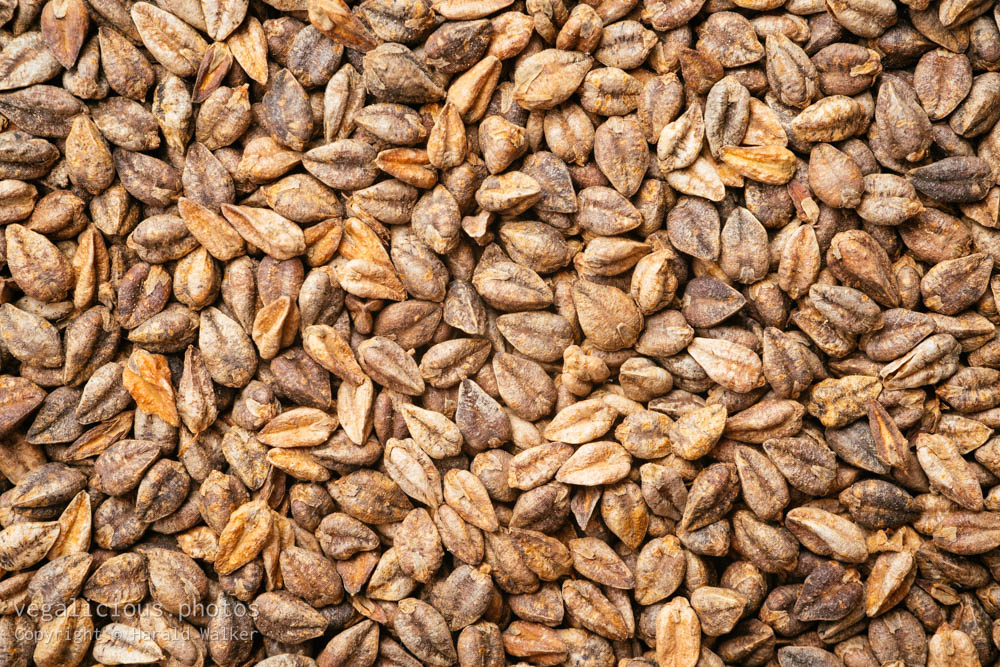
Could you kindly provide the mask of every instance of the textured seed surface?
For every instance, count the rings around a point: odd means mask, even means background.
[[[30,0],[0,3],[0,651],[2,665],[146,664],[299,667],[566,665],[597,667],[828,667],[994,665],[1000,656],[1000,310],[1000,10],[985,0],[265,0]]]

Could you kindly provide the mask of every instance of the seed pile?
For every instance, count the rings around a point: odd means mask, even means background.
[[[569,665],[581,667],[977,667],[1000,658],[1000,370],[1000,8],[986,0],[365,0],[21,0],[0,5],[0,666],[130,664],[302,667]]]

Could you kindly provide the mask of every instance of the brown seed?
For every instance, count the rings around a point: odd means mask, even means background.
[[[395,483],[385,475],[374,471],[359,471],[338,480],[330,485],[329,490],[334,499],[339,503],[344,511],[359,520],[371,523],[386,523],[404,518],[412,506],[409,501]]]
[[[719,267],[732,279],[745,284],[754,283],[766,276],[768,268],[766,247],[768,243],[766,231],[754,215],[745,209],[737,208],[730,214],[721,230]]]
[[[921,56],[914,73],[914,88],[923,106],[931,120],[937,120],[947,117],[967,95],[972,86],[972,73],[968,59],[958,57],[944,49],[937,49]]]
[[[860,204],[864,189],[863,176],[857,164],[847,155],[829,144],[821,143],[812,149],[809,162],[809,183],[814,194],[827,205],[839,208],[852,208]]]
[[[613,442],[605,441],[591,443],[581,446],[560,468],[556,475],[556,479],[565,483],[591,486],[611,483],[623,478],[627,473],[631,458],[621,446]]]
[[[571,540],[568,545],[573,557],[573,568],[586,577],[598,583],[616,588],[629,589],[634,586],[634,576],[624,563],[609,546],[595,538],[581,538]]]
[[[43,236],[20,225],[13,224],[6,227],[6,255],[11,274],[18,286],[27,294],[41,301],[50,302],[64,298],[71,285],[72,275],[68,260],[57,249],[54,245]]]
[[[702,632],[709,636],[717,636],[725,634],[733,628],[739,619],[748,603],[747,598],[741,593],[725,588],[703,586],[695,590],[691,597],[691,605],[699,617]]]
[[[742,393],[749,391],[760,383],[761,375],[761,362],[759,357],[751,350],[741,345],[720,339],[695,338],[688,347],[688,352],[705,371],[708,376],[725,388]]]
[[[218,552],[215,561],[215,570],[221,574],[229,574],[252,560],[262,549],[271,529],[272,517],[270,510],[257,501],[246,503],[233,512],[220,536]]]
[[[944,436],[924,434],[917,440],[917,457],[933,488],[939,489],[943,495],[971,511],[979,511],[982,507],[982,491],[967,463],[960,455],[952,442]]]
[[[153,639],[148,637],[138,628],[119,623],[110,623],[103,628],[94,643],[93,650],[95,659],[110,663],[123,663],[130,662],[145,664],[163,659],[164,655],[162,651]]]
[[[327,626],[327,619],[306,603],[287,593],[281,592],[263,593],[257,597],[251,606],[251,610],[255,627],[265,636],[278,641],[296,643],[320,636]]]
[[[161,355],[154,355],[136,348],[122,371],[122,384],[136,402],[140,409],[159,417],[172,426],[176,426],[180,424],[175,402],[175,391],[170,381],[166,358]]]
[[[697,615],[685,598],[676,598],[661,608],[655,623],[656,632],[657,664],[668,666],[691,666],[697,664],[700,653],[701,643],[701,625]]]
[[[412,598],[401,600],[398,606],[398,613],[394,620],[394,627],[404,645],[412,651],[422,660],[428,664],[439,665],[453,664],[458,658],[446,622],[439,612],[430,605]]]
[[[638,189],[647,166],[649,153],[638,122],[614,116],[596,129],[594,140],[594,155],[596,163],[615,189],[625,197],[632,196]]]
[[[969,156],[957,156],[946,158],[925,166],[908,171],[908,178],[919,191],[941,201],[966,203],[980,200],[985,196],[989,188],[990,167],[983,159]]]
[[[21,570],[35,564],[45,557],[59,535],[59,525],[55,522],[22,522],[9,527],[0,532],[0,561],[5,570]]]
[[[564,102],[574,91],[580,83],[592,64],[592,59],[579,53],[549,49],[540,52],[524,60],[516,70],[514,80],[515,98],[520,105],[527,109],[550,109]]]

